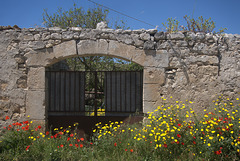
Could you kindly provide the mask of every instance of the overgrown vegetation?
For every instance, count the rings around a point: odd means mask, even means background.
[[[213,101],[214,105],[204,110],[202,115],[196,114],[192,108],[193,102],[189,101],[174,101],[174,104],[169,104],[165,98],[163,98],[163,105],[158,107],[155,111],[150,113],[142,124],[128,125],[121,122],[110,122],[104,125],[98,123],[93,131],[93,135],[91,140],[87,140],[74,131],[68,129],[58,128],[54,129],[54,133],[41,131],[41,126],[33,125],[29,120],[21,123],[14,123],[5,128],[0,139],[0,156],[2,160],[172,160],[240,160],[240,133],[239,129],[240,125],[240,118],[239,111],[240,103],[238,98],[233,102],[226,98],[225,100],[221,95],[218,99]],[[6,121],[10,118],[6,116]],[[170,101],[173,102],[172,97]]]
[[[211,17],[207,19],[206,19],[201,16],[196,19],[192,18],[190,18],[190,16],[185,15],[184,18],[187,24],[187,25],[185,28],[183,25],[179,26],[179,21],[174,18],[168,18],[166,23],[163,23],[163,25],[165,28],[167,32],[171,33],[181,31],[185,31],[198,32],[211,33],[213,32],[219,34],[225,33],[223,32],[228,29],[224,28],[221,28],[218,32],[214,31],[215,27],[215,23],[212,19],[211,21]]]

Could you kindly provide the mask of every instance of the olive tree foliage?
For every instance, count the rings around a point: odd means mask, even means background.
[[[109,10],[100,7],[90,8],[85,11],[83,7],[78,7],[74,2],[72,9],[71,7],[68,11],[63,10],[62,8],[58,8],[57,12],[52,14],[48,13],[47,9],[44,9],[43,16],[43,24],[47,27],[59,27],[63,28],[74,27],[88,28],[95,29],[98,23],[102,21],[107,22],[109,26],[111,23],[112,28],[119,29],[127,29],[125,21],[121,20],[112,22],[109,22],[108,16]],[[70,70],[77,71],[89,71],[110,70],[114,70],[112,71],[121,70],[142,70],[143,68],[139,65],[134,63],[119,59],[106,56],[90,56],[86,57],[81,57],[69,58],[58,63],[66,64]]]

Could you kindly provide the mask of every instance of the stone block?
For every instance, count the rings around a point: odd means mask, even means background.
[[[78,55],[92,55],[96,54],[103,55],[107,55],[108,53],[108,42],[106,40],[102,39],[98,40],[81,40],[77,45]]]
[[[43,89],[41,90],[45,89],[45,68],[43,67],[40,67],[36,68],[30,68],[29,72],[28,73],[28,78],[27,83],[28,87],[30,90],[35,89]]]
[[[144,113],[153,112],[156,108],[157,110],[158,105],[159,106],[155,101],[151,102],[153,101],[143,101],[143,111]]]
[[[31,120],[44,120],[45,118],[45,92],[44,90],[40,90],[34,91],[29,90],[27,93],[26,102],[26,115],[29,115]]]
[[[144,66],[160,68],[163,67],[168,67],[169,65],[169,54],[164,50],[159,51],[151,50],[147,50],[146,52],[145,50],[146,56],[146,60],[144,64]]]
[[[39,50],[39,51],[34,53],[30,52],[26,53],[24,56],[27,58],[26,63],[27,66],[30,67],[35,66],[33,67],[40,66],[48,66],[46,65],[51,64],[52,59],[53,60],[55,55],[54,54],[51,49],[50,47],[49,49],[47,49]]]
[[[164,32],[157,32],[154,36],[154,40],[158,41],[159,40],[165,40],[166,38],[166,36]]]
[[[33,49],[33,50],[37,50],[45,48],[45,45],[43,41],[32,41],[29,43],[29,47]]]
[[[165,74],[164,70],[165,72],[164,68],[144,68],[144,83],[151,83],[151,84],[155,83],[160,85],[160,86],[164,85],[165,81]]]
[[[129,61],[133,59],[131,58],[136,54],[136,50],[134,46],[128,45],[115,41],[111,40],[109,43],[108,54],[113,56],[116,57],[124,59]]]
[[[160,85],[158,84],[148,84],[144,83],[143,86],[143,100],[146,101],[152,101],[150,102],[156,101],[158,100],[160,96],[159,91]]]
[[[54,46],[53,49],[54,57],[58,59],[65,58],[73,56],[76,56],[77,54],[76,41],[74,40],[69,41],[63,42],[58,45]]]
[[[175,40],[181,40],[185,38],[184,34],[180,32],[175,32],[177,33],[169,33],[167,36],[168,39]]]

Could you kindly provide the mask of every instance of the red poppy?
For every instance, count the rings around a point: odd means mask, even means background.
[[[220,150],[222,150],[222,147],[220,147]]]
[[[54,138],[57,138],[58,134],[56,134],[55,133]]]
[[[180,138],[182,136],[179,134],[177,134],[177,137]]]
[[[6,116],[5,119],[6,120],[10,119],[9,116]]]
[[[74,146],[78,148],[80,146],[78,144],[74,144],[76,145]]]
[[[216,156],[217,155],[220,155],[222,153],[220,149],[219,151],[215,151]]]
[[[175,142],[178,144],[179,144],[179,141]]]
[[[92,145],[94,143],[91,142],[90,144]]]
[[[78,140],[77,138],[77,142],[80,142],[79,138]]]
[[[80,148],[84,147],[83,146],[83,144],[80,144]]]
[[[80,138],[81,141],[84,141],[84,138]]]
[[[176,124],[180,127],[182,125],[180,124]]]
[[[167,144],[163,144],[163,147],[167,148]]]
[[[71,140],[70,139],[70,137],[68,137],[67,141]]]
[[[196,139],[195,135],[193,138]]]
[[[65,145],[61,144],[60,147],[63,147]]]
[[[133,152],[133,149],[130,149],[130,152]]]
[[[194,142],[193,140],[193,144],[196,144],[195,140]]]
[[[52,139],[54,136],[51,136]]]
[[[74,135],[75,134],[70,134],[70,137],[73,137]]]
[[[47,130],[46,135],[49,135],[49,131],[48,132]]]
[[[184,145],[183,141],[181,144]]]
[[[69,144],[69,146],[73,146],[73,144]]]
[[[114,143],[115,148],[117,145],[117,143]]]
[[[23,121],[23,124],[28,124],[30,122],[27,121]]]
[[[29,145],[26,147],[26,150],[27,152],[30,146]]]
[[[38,128],[39,129],[43,128],[39,125]]]
[[[127,149],[124,150],[127,151]]]

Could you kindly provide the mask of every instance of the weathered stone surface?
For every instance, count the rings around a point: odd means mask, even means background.
[[[166,38],[165,33],[163,32],[157,32],[154,36],[154,40],[158,41],[159,40],[165,40]]]
[[[29,89],[30,90],[42,89],[41,90],[45,89],[45,68],[43,67],[40,67],[36,68],[30,68],[28,74],[28,75],[27,85]]]
[[[181,40],[185,38],[184,34],[180,32],[175,32],[177,33],[171,33],[167,35],[167,38],[171,40]]]
[[[146,101],[156,101],[158,100],[160,96],[159,91],[160,85],[158,84],[150,84],[144,83],[143,92],[144,93],[143,100]]]
[[[146,55],[146,60],[145,58],[144,66],[148,67],[152,67],[161,68],[168,67],[169,61],[169,54],[164,52],[165,51],[145,51]]]
[[[191,56],[187,58],[187,62],[190,63],[195,63],[207,65],[216,65],[214,66],[218,65],[219,61],[218,57],[216,56],[212,56],[203,55],[199,56]]]
[[[45,118],[45,92],[44,90],[40,90],[34,91],[29,90],[27,93],[26,102],[26,115],[29,115],[31,120],[44,120]]]
[[[150,39],[150,34],[146,33],[142,33],[141,35],[140,33],[140,38],[145,41],[151,40]]]
[[[240,57],[239,53],[240,49],[240,35],[225,34],[224,36],[210,34],[189,32],[185,33],[173,33],[169,34],[162,32],[158,32],[154,29],[148,30],[143,29],[131,31],[132,30],[115,30],[106,28],[92,29],[71,28],[63,29],[54,27],[49,29],[41,28],[35,28],[19,30],[9,29],[0,31],[0,126],[7,123],[2,118],[8,114],[12,119],[20,121],[27,113],[34,119],[44,119],[46,103],[45,100],[45,68],[63,59],[78,56],[95,56],[93,55],[111,56],[138,63],[144,67],[144,72],[143,83],[144,88],[143,97],[143,112],[152,111],[162,103],[160,97],[167,97],[172,96],[177,99],[182,100],[189,100],[197,102],[195,111],[202,111],[201,107],[206,106],[214,99],[216,93],[222,94],[232,97],[240,92]]]
[[[51,39],[56,40],[61,40],[61,34],[57,33],[52,33],[51,35]]]
[[[155,46],[155,43],[152,41],[146,41],[144,44],[143,49],[146,50],[154,50]]]
[[[107,27],[107,23],[105,22],[100,22],[99,24],[98,22],[96,29],[102,30],[100,29],[106,29]]]
[[[52,50],[50,49],[42,49],[44,50],[40,50],[37,52],[29,52],[25,54],[26,59],[27,57],[26,64],[29,67],[43,66],[46,66],[51,63],[51,60],[54,59],[55,55],[50,53],[52,53]]]
[[[77,54],[76,41],[74,40],[70,40],[72,41],[67,41],[53,47],[53,49],[54,57],[58,59],[61,58],[65,58],[71,56],[76,56]]]
[[[42,49],[45,48],[45,45],[43,41],[32,41],[29,43],[29,47],[33,49],[34,50]]]
[[[124,59],[129,61],[130,60],[131,60],[136,51],[134,46],[128,46],[122,43],[120,43],[116,41],[111,40],[109,43],[108,54],[116,57]]]
[[[160,86],[164,85],[165,81],[165,74],[164,70],[165,72],[164,68],[145,68],[144,71],[144,83],[151,84],[158,84]]]
[[[78,55],[82,55],[97,54],[104,55],[102,54],[107,55],[108,53],[108,42],[105,40],[101,39],[97,41],[89,40],[81,40],[77,45]]]

